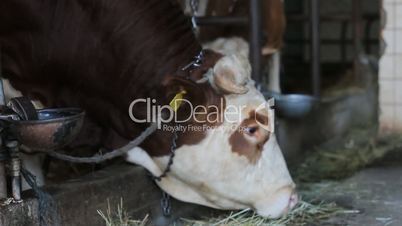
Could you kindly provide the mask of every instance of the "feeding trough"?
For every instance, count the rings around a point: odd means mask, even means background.
[[[280,94],[280,93],[268,91],[264,93],[265,98],[274,98],[275,102],[275,106],[276,112],[281,117],[294,119],[301,118],[305,116],[311,112],[318,103],[318,99],[314,97],[309,95],[299,94]]]

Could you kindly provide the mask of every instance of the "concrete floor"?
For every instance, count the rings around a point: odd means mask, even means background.
[[[357,173],[353,176],[341,182],[330,183],[323,185],[314,192],[319,191],[319,199],[329,201],[333,201],[342,206],[355,211],[359,213],[341,214],[319,224],[322,225],[335,225],[382,226],[398,226],[402,225],[402,166],[394,166],[386,167],[382,166],[363,170]]]

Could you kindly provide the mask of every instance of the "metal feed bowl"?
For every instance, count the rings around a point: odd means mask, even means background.
[[[58,109],[45,109],[37,110],[38,120],[25,120],[27,121],[10,120],[10,129],[20,142],[26,146],[34,150],[48,150],[61,148],[69,143],[78,135],[83,123],[85,114],[81,109],[73,108],[62,108]]]
[[[275,98],[275,106],[274,106],[276,114],[282,117],[295,119],[304,117],[305,116],[312,111],[319,101],[318,99],[312,96],[300,94],[282,94],[274,92],[264,92],[265,98]]]

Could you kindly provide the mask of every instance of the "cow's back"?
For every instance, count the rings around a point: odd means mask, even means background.
[[[102,127],[109,129],[106,136],[119,137],[130,139],[136,136],[141,128],[132,124],[127,113],[130,102],[137,98],[164,96],[159,93],[163,79],[191,60],[200,48],[191,31],[191,26],[179,9],[169,1],[148,0],[1,0],[0,7],[0,41],[2,51],[2,63],[5,77],[10,79],[12,85],[30,97],[39,98],[45,105],[54,107],[75,106],[84,108],[89,116]]]

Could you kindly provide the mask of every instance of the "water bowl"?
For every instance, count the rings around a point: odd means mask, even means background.
[[[43,109],[37,110],[38,120],[10,120],[10,127],[12,132],[22,144],[34,150],[49,150],[61,148],[65,146],[75,139],[81,129],[84,119],[85,112],[80,109],[76,108],[61,108],[57,109]]]
[[[264,92],[265,98],[275,98],[275,107],[274,105],[275,111],[280,117],[296,119],[298,118],[302,118],[310,113],[318,103],[318,99],[314,97],[309,95],[299,94],[282,94],[274,92]]]

